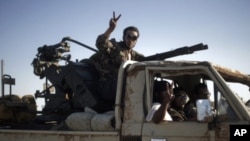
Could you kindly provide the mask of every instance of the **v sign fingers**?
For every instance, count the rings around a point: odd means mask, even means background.
[[[121,15],[120,13],[118,17],[115,16],[115,12],[113,10],[113,19],[115,22],[118,21],[121,16]]]
[[[170,84],[167,83],[166,86],[167,94],[166,95],[169,101],[172,101],[174,99],[173,90],[174,83],[173,82]]]
[[[110,29],[112,31],[115,29],[117,22],[121,16],[121,14],[117,17],[116,18],[115,13],[113,10],[113,19],[112,17],[109,23]]]

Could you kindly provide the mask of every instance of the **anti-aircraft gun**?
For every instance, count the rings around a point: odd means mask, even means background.
[[[42,112],[44,114],[58,113],[62,113],[65,115],[69,114],[74,111],[82,111],[86,107],[93,107],[97,102],[94,95],[96,90],[92,87],[96,85],[98,78],[98,74],[89,63],[78,62],[74,62],[70,60],[71,58],[70,54],[63,54],[70,51],[70,44],[65,40],[70,40],[70,38],[64,38],[61,42],[57,44],[48,46],[46,45],[38,48],[38,52],[35,59],[33,60],[32,64],[34,68],[34,74],[40,77],[41,79],[45,77],[46,79],[46,83],[51,82],[53,86],[46,86],[47,88],[41,92],[39,91],[35,92],[35,97],[40,97],[45,98],[45,106]],[[55,94],[50,94],[50,88],[54,86]],[[65,65],[59,64],[64,60]]]
[[[92,64],[87,61],[73,62],[70,55],[62,55],[65,53],[70,51],[70,46],[68,41],[75,43],[91,50],[95,52],[99,52],[94,49],[71,38],[65,37],[60,43],[53,45],[49,46],[45,45],[38,48],[38,52],[35,59],[33,60],[32,64],[34,68],[34,74],[40,77],[41,79],[45,77],[47,81],[47,78],[53,85],[41,92],[37,91],[35,95],[37,97],[44,97],[46,102],[45,108],[43,110],[43,114],[58,113],[69,113],[76,111],[82,110],[86,107],[90,107],[98,111],[95,106],[100,104],[101,100],[98,96],[98,91],[97,93],[96,87],[98,83],[99,76],[97,71]],[[138,61],[162,60],[176,56],[187,54],[190,54],[196,51],[207,49],[207,45],[201,43],[196,45],[188,47],[187,46],[179,48],[175,50],[165,52],[146,57]],[[53,86],[55,89],[55,94],[50,94],[49,88]],[[66,61],[65,65],[60,65],[60,61]]]

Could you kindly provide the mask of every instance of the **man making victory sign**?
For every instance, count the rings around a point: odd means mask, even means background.
[[[118,42],[114,38],[110,39],[109,38],[112,32],[113,32],[117,25],[117,23],[121,16],[121,13],[117,18],[114,11],[113,13],[113,18],[110,19],[108,29],[102,34],[97,37],[96,43],[96,47],[97,47],[99,51],[97,53],[90,57],[90,59],[94,64],[99,73],[100,77],[100,82],[98,87],[101,98],[112,105],[113,106],[115,100],[116,88],[118,72],[120,65],[124,62],[128,60],[138,60],[144,57],[143,55],[133,50],[136,44],[140,34],[138,28],[134,26],[130,26],[126,27],[123,31],[123,40]]]

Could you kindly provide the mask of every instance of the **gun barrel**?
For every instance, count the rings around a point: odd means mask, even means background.
[[[208,46],[203,44],[204,43],[200,43],[189,47],[187,46],[181,47],[171,51],[161,53],[149,56],[146,57],[138,61],[143,61],[158,60],[162,60],[173,57],[181,55],[190,54],[191,54],[196,51],[200,51],[203,50],[208,49]]]
[[[65,37],[61,40],[64,41],[70,41],[77,44],[82,46],[95,52],[97,52],[99,51],[93,48],[78,41],[70,38],[71,37]]]

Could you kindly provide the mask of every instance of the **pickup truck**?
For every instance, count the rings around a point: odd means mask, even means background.
[[[114,114],[115,123],[112,130],[103,130],[96,131],[91,128],[87,131],[59,130],[36,130],[14,129],[0,129],[0,141],[85,141],[163,141],[230,141],[230,129],[232,125],[243,125],[250,126],[250,109],[241,98],[240,93],[235,92],[230,88],[229,83],[237,83],[250,87],[250,76],[234,70],[230,69],[205,61],[168,61],[156,60],[154,61],[128,61],[122,64],[119,70],[117,87],[115,107],[113,112]],[[188,94],[192,93],[193,86],[200,82],[208,83],[211,94],[211,100],[213,103],[213,119],[211,122],[195,121],[163,121],[158,124],[151,122],[147,122],[145,119],[152,105],[153,85],[155,79],[164,79],[168,81],[173,81],[178,85],[183,87],[187,90]]]

